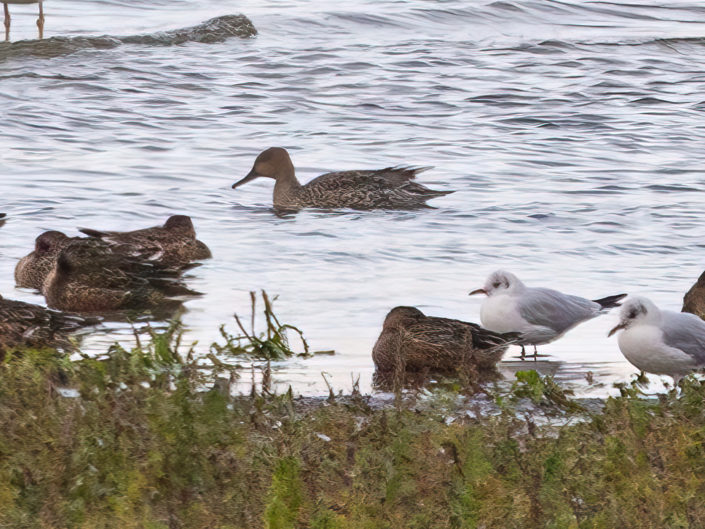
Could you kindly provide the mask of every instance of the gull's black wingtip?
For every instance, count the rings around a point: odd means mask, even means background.
[[[605,309],[619,307],[622,303],[618,303],[628,295],[624,293],[619,295],[608,296],[604,298],[592,300],[600,305],[602,309]]]

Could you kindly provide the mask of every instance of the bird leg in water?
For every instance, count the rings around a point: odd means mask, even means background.
[[[536,363],[538,355],[538,354],[536,345],[534,345],[534,360]]]
[[[42,0],[40,0],[39,3],[39,16],[36,23],[38,27],[39,33],[39,39],[42,40],[43,38],[44,19],[43,8],[43,4]]]
[[[525,360],[525,349],[524,345],[521,345],[521,350],[520,357],[522,361]]]
[[[4,2],[4,15],[5,37],[5,41],[9,41],[10,27],[11,19],[9,11],[8,4]]]

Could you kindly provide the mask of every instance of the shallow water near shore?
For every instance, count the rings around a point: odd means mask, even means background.
[[[223,322],[235,333],[233,313],[249,318],[249,291],[262,289],[279,297],[274,306],[280,320],[302,328],[313,349],[336,349],[337,355],[278,363],[274,372],[279,385],[307,395],[325,394],[324,371],[335,389],[349,390],[358,375],[361,391],[369,392],[373,369],[370,352],[387,310],[398,304],[416,305],[428,314],[478,321],[481,298],[467,296],[496,267],[511,270],[529,285],[548,286],[592,298],[625,292],[647,295],[664,308],[680,310],[683,295],[703,270],[703,192],[705,188],[705,11],[699,3],[549,1],[442,2],[353,0],[340,7],[327,2],[66,1],[45,3],[45,43],[17,42],[35,38],[36,5],[12,5],[12,44],[0,44],[0,210],[9,214],[0,231],[0,294],[41,304],[44,298],[14,287],[12,268],[42,230],[57,229],[73,235],[77,226],[104,229],[133,229],[162,223],[170,213],[191,214],[199,236],[212,250],[215,258],[188,272],[191,287],[206,294],[185,304],[186,342],[198,340],[197,350],[206,350]],[[271,209],[272,181],[262,179],[233,191],[229,186],[247,173],[260,150],[276,145],[288,148],[302,182],[326,171],[408,164],[436,166],[419,177],[423,184],[457,192],[431,202],[435,209],[406,212],[307,212],[279,217]],[[510,348],[501,372],[538,367],[576,385],[578,395],[607,395],[613,381],[624,381],[635,372],[606,333],[617,320],[614,312],[576,328],[558,342],[540,348],[541,362],[518,362]],[[241,13],[249,17],[259,34],[252,37],[129,40],[132,36],[189,35],[206,20]],[[102,351],[116,339],[131,343],[130,327],[112,324],[85,340],[87,350]],[[585,381],[591,371],[597,384]]]

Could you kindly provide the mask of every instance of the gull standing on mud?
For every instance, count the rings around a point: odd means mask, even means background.
[[[5,40],[5,41],[9,41],[11,19],[8,4],[28,4],[39,3],[39,16],[36,23],[39,31],[39,39],[43,39],[44,16],[43,11],[43,0],[3,0],[4,10]]]
[[[336,208],[348,208],[361,210],[380,209],[411,209],[429,207],[424,203],[431,198],[445,195],[454,192],[430,189],[413,181],[416,175],[427,168],[413,167],[390,167],[378,170],[355,170],[326,173],[303,185],[296,179],[294,167],[286,148],[272,147],[259,154],[250,172],[241,180],[233,184],[232,189],[259,177],[267,177],[275,179],[273,195],[273,205],[275,209],[290,210],[297,210],[308,207],[329,209]]]
[[[621,330],[618,340],[620,350],[627,360],[640,370],[650,373],[671,376],[676,386],[684,376],[697,369],[705,367],[705,321],[692,314],[661,310],[649,299],[642,297],[631,297],[624,304],[621,311],[620,323],[609,332],[608,337]]]
[[[522,346],[522,359],[525,355],[525,345],[534,345],[534,356],[537,356],[536,346],[554,341],[579,324],[600,315],[605,310],[619,306],[619,301],[628,294],[619,294],[595,300],[590,300],[577,296],[565,294],[549,288],[536,288],[528,287],[513,274],[500,270],[492,273],[487,279],[483,288],[473,290],[469,295],[486,294],[487,298],[483,303],[481,309],[481,321],[483,326],[492,331],[501,333],[514,332],[521,332],[521,339],[516,342]]]

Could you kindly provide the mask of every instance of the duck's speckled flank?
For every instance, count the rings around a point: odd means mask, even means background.
[[[453,191],[439,191],[430,189],[412,180],[425,168],[401,167],[390,167],[378,170],[359,170],[327,173],[296,189],[283,200],[275,201],[274,206],[283,209],[299,209],[308,207],[327,208],[376,209],[410,209],[427,207],[425,203],[429,199],[451,193]]]

